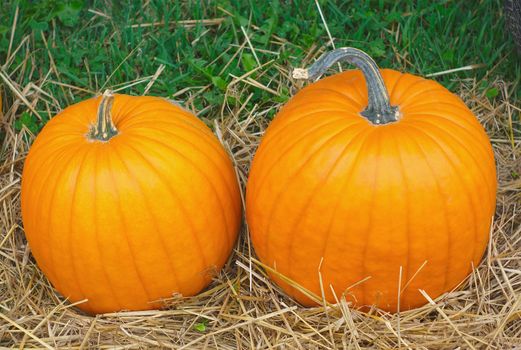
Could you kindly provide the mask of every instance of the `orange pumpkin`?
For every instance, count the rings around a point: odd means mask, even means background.
[[[227,154],[209,128],[189,112],[161,98],[105,94],[70,106],[48,122],[36,139],[25,162],[22,180],[22,212],[25,231],[33,254],[39,266],[59,292],[73,302],[89,299],[77,306],[90,313],[150,309],[162,306],[160,299],[170,297],[176,292],[188,297],[202,290],[228,259],[237,236],[241,217],[240,195],[233,166]]]
[[[389,69],[379,70],[373,60],[362,51],[351,48],[342,48],[323,56],[308,70],[295,70],[294,77],[315,78],[339,60],[346,59],[361,69],[347,71],[321,80],[302,89],[281,110],[266,131],[252,164],[247,188],[246,211],[252,241],[259,259],[272,270],[271,277],[291,296],[306,306],[321,302],[322,295],[332,304],[343,295],[356,306],[375,305],[389,312],[419,307],[427,301],[418,290],[424,290],[433,298],[456,287],[479,262],[486,248],[495,207],[496,175],[493,152],[485,131],[476,118],[460,99],[436,82]]]

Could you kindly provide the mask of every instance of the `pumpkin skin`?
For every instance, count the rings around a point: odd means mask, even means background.
[[[418,289],[423,289],[433,298],[456,287],[478,264],[486,248],[495,207],[496,173],[493,152],[486,133],[476,118],[460,99],[436,82],[386,69],[380,71],[390,96],[391,105],[398,106],[400,113],[399,121],[382,125],[374,125],[359,113],[369,104],[364,75],[358,70],[347,71],[321,80],[302,89],[283,107],[266,131],[252,163],[247,189],[246,212],[251,238],[256,253],[262,262],[321,298],[319,266],[325,299],[333,304],[341,295],[358,307],[373,305],[391,312],[398,311],[398,288],[402,266],[400,310],[415,308],[427,302]],[[316,305],[314,301],[284,281],[272,272],[271,277],[288,294],[305,306]]]
[[[206,125],[189,112],[161,98],[115,95],[112,110],[113,121],[120,133],[106,142],[92,141],[87,135],[95,120],[101,97],[86,100],[67,108],[47,123],[32,145],[23,170],[21,200],[24,228],[32,252],[39,266],[57,290],[72,302],[89,299],[77,306],[90,313],[151,309],[162,306],[160,299],[170,297],[175,293],[191,297],[207,286],[229,257],[238,233],[241,217],[240,194],[233,166],[226,152]]]

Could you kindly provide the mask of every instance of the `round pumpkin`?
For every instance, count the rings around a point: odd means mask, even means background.
[[[354,48],[342,48],[323,56],[308,70],[295,70],[294,77],[314,79],[339,60],[346,59],[362,70],[351,70],[325,78],[302,89],[283,107],[267,129],[253,160],[247,187],[246,211],[252,242],[258,257],[268,269],[273,280],[300,303],[309,307],[325,300],[333,304],[343,296],[358,307],[376,306],[389,311],[411,309],[427,302],[420,289],[433,298],[458,286],[479,262],[487,246],[492,218],[495,210],[496,174],[493,150],[484,129],[472,113],[459,98],[434,81],[388,69],[380,70],[368,55]]]
[[[234,169],[226,152],[208,127],[192,114],[162,98],[104,94],[68,107],[48,122],[34,142],[26,159],[22,177],[21,204],[25,232],[32,252],[39,266],[57,290],[72,302],[88,299],[77,306],[90,313],[101,313],[122,310],[142,310],[160,307],[162,299],[178,294],[191,297],[207,286],[229,257],[238,233],[241,217],[240,195]]]

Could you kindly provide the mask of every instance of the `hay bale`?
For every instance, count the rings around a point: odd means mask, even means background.
[[[488,250],[480,265],[457,289],[434,300],[425,295],[427,304],[421,308],[397,314],[389,314],[376,309],[364,312],[353,309],[343,300],[337,305],[304,309],[287,297],[270,281],[254,256],[246,228],[242,232],[234,253],[221,273],[205,292],[196,297],[185,299],[174,295],[164,310],[113,313],[91,317],[83,314],[59,296],[36,266],[24,237],[20,216],[19,202],[21,169],[32,136],[27,129],[18,134],[12,127],[14,118],[25,104],[40,105],[51,111],[58,111],[60,107],[55,99],[41,93],[35,85],[20,86],[13,81],[4,118],[5,137],[0,157],[0,346],[23,348],[135,349],[148,348],[196,349],[203,348],[242,349],[248,348],[349,349],[387,349],[392,348],[415,349],[508,349],[521,348],[521,161],[521,140],[513,138],[519,134],[520,125],[514,122],[513,113],[520,110],[509,102],[510,86],[498,80],[494,84],[502,93],[501,97],[491,101],[479,91],[477,82],[473,80],[460,81],[459,93],[485,126],[492,140],[498,167],[499,185],[497,210]],[[250,110],[244,105],[225,105],[210,123],[233,157],[243,189],[252,157],[273,111],[281,106],[273,102]],[[278,69],[280,78],[269,87],[272,93],[279,93],[283,87],[291,86],[294,92],[299,86],[293,84],[285,68],[272,65],[265,69]],[[254,83],[238,78],[229,87],[226,94],[236,96],[245,95]]]

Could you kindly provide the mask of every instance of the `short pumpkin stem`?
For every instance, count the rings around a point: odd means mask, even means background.
[[[96,123],[93,126],[89,135],[90,139],[105,142],[109,140],[114,136],[118,134],[118,131],[115,126],[112,119],[111,111],[114,99],[114,96],[111,90],[107,90],[103,93],[101,101],[98,108],[97,119]]]
[[[344,60],[358,67],[362,72],[365,78],[368,92],[368,105],[360,114],[374,124],[384,124],[394,122],[398,120],[400,115],[398,107],[390,105],[390,99],[382,77],[377,65],[369,55],[358,49],[350,47],[344,47],[329,52],[322,55],[316,62],[306,69],[300,69],[298,68],[293,71],[293,78],[313,80],[319,77],[327,71],[327,69],[339,61]]]

